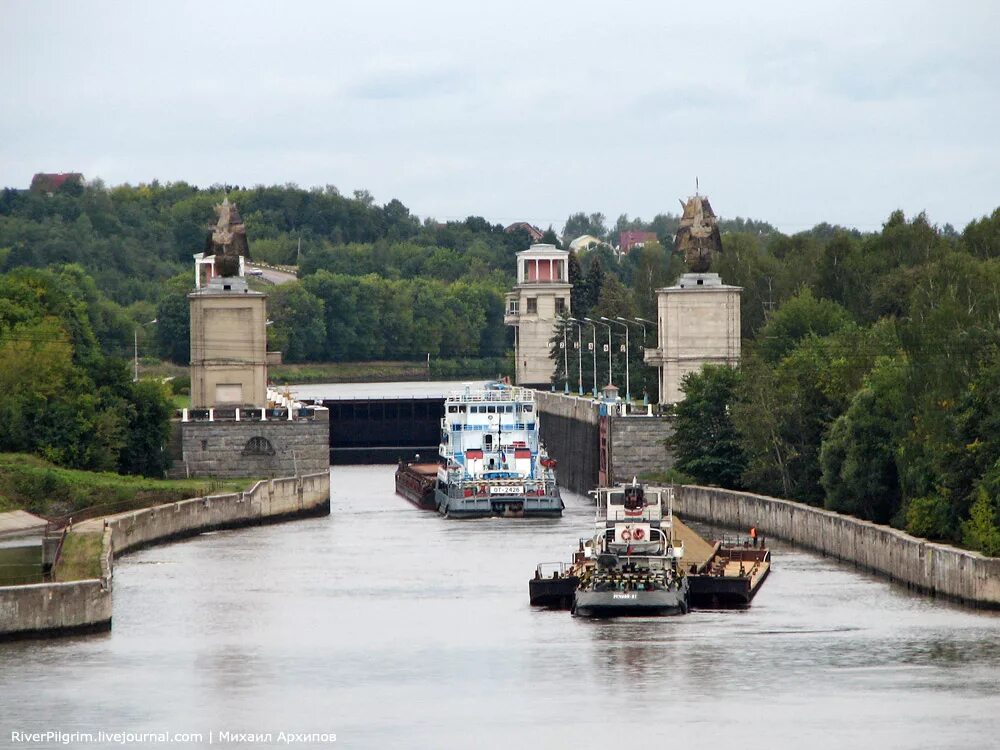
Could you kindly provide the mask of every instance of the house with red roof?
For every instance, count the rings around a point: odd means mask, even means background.
[[[657,236],[655,232],[631,230],[620,232],[619,245],[618,249],[620,253],[626,254],[634,247],[641,247],[647,242],[657,241]]]

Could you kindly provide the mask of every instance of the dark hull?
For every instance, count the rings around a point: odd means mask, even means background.
[[[556,518],[561,517],[564,505],[559,495],[548,495],[537,497],[500,497],[496,496],[485,498],[450,498],[444,491],[436,490],[436,502],[438,511],[449,518],[466,519],[495,517],[508,518]]]
[[[533,579],[529,581],[529,596],[531,605],[556,609],[572,609],[574,595],[580,579],[576,576],[568,576],[557,579]]]
[[[688,587],[683,581],[679,587],[649,591],[631,591],[623,592],[609,591],[577,590],[574,600],[573,614],[577,616],[597,618],[631,616],[665,616],[686,614],[689,608]]]
[[[687,610],[686,606],[669,607],[647,606],[636,605],[626,608],[611,606],[604,607],[600,606],[578,607],[572,613],[578,616],[599,619],[626,617],[671,616],[686,614]]]
[[[418,471],[410,466],[401,466],[395,473],[395,492],[422,509],[434,511],[437,507],[433,477],[425,473]]]
[[[396,492],[420,508],[427,510],[436,510],[436,504],[433,487],[421,495],[412,491],[408,488],[397,486]]]
[[[741,608],[749,606],[752,596],[749,578],[731,578],[706,575],[689,575],[690,589],[690,600],[693,607],[718,609],[723,608]]]
[[[689,587],[689,596],[692,607],[708,609],[738,609],[747,608],[770,572],[769,565],[762,574],[755,579],[748,575],[736,576],[720,576],[705,574],[688,575]],[[724,555],[740,555],[750,562],[754,560],[769,561],[769,553],[765,550],[739,550],[735,551],[726,549]]]

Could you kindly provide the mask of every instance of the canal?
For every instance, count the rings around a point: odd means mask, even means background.
[[[589,499],[571,494],[563,519],[543,521],[494,520],[452,521],[418,510],[394,494],[392,466],[347,466],[334,468],[331,517],[215,534],[127,555],[116,565],[113,632],[64,640],[0,644],[0,746],[12,745],[10,731],[130,731],[205,732],[255,732],[335,732],[339,748],[435,748],[708,747],[722,743],[741,748],[972,748],[993,746],[1000,734],[1000,617],[921,597],[836,562],[774,541],[774,572],[748,611],[699,611],[679,618],[587,621],[528,607],[527,582],[537,561],[564,560],[593,523]]]

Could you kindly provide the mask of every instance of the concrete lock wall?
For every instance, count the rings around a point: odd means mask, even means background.
[[[599,415],[597,405],[592,401],[539,390],[536,394],[536,402],[540,417],[540,436],[551,456],[557,460],[556,474],[558,482],[572,491],[583,494],[597,486],[600,456],[600,444]]]
[[[536,400],[541,417],[540,434],[551,456],[558,460],[557,477],[560,484],[575,492],[586,493],[598,486],[600,465],[600,404],[592,400],[538,390]],[[622,482],[651,473],[665,471],[673,465],[673,458],[663,443],[672,433],[672,422],[668,417],[633,415],[604,417],[608,424],[609,448],[612,482]]]
[[[673,465],[673,457],[665,445],[665,440],[673,433],[672,422],[668,417],[633,415],[609,418],[612,477],[613,482],[628,482],[634,477],[640,477],[655,472],[662,472]]]
[[[139,548],[212,530],[275,522],[290,518],[329,514],[330,480],[328,471],[304,476],[260,481],[247,492],[191,499],[109,517],[105,519],[100,579],[21,586],[0,587],[0,639],[29,636],[50,636],[111,628],[113,558]]]
[[[263,476],[288,476],[326,471],[329,467],[330,447],[329,412],[324,409],[316,409],[314,418],[305,420],[270,419],[266,421],[192,421],[180,423],[182,460],[174,464],[172,476],[206,476],[222,478],[233,478]],[[250,441],[254,438],[265,438],[271,450],[263,451],[253,448]]]
[[[844,561],[851,562],[919,590],[983,607],[1000,608],[1000,559],[917,538],[898,530],[792,501],[714,488],[683,486],[677,494],[674,506],[679,514],[738,528],[748,528],[754,524],[762,535],[782,538]]]

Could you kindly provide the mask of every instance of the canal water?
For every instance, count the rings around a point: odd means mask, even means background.
[[[748,611],[697,611],[681,618],[590,621],[528,607],[527,583],[536,562],[565,560],[592,525],[593,509],[587,497],[567,495],[567,512],[560,520],[447,520],[414,507],[394,494],[392,466],[336,467],[330,517],[261,528],[212,534],[123,557],[116,566],[113,632],[73,639],[0,645],[0,746],[12,745],[10,731],[202,732],[219,742],[219,732],[330,732],[346,748],[591,748],[612,747],[867,748],[984,748],[1000,743],[1000,618],[916,595],[833,561],[774,541],[774,572]]]

